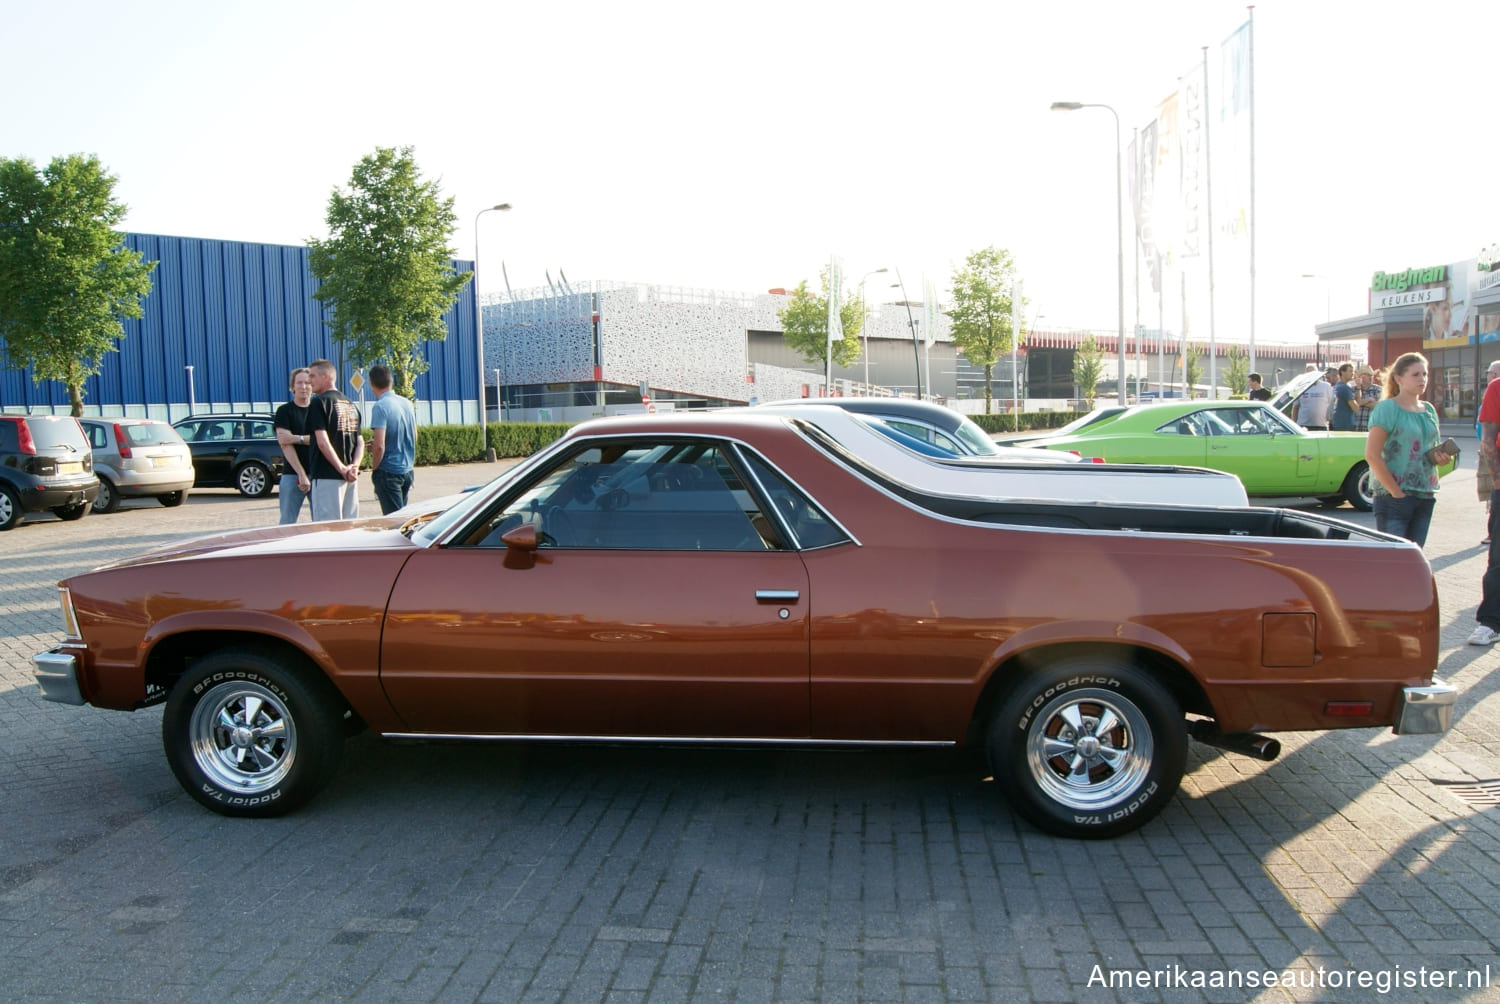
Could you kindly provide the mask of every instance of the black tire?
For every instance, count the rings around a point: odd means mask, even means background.
[[[80,502],[70,506],[61,506],[53,508],[52,512],[60,519],[66,521],[74,521],[82,518],[91,509],[88,502]]]
[[[21,521],[24,515],[19,497],[13,489],[5,485],[0,485],[0,531],[10,530]]]
[[[235,473],[234,479],[237,490],[244,496],[252,498],[261,498],[270,494],[274,486],[269,468],[258,461],[251,460],[244,463]]]
[[[1370,512],[1373,508],[1373,478],[1365,461],[1358,461],[1347,474],[1342,487],[1342,496],[1356,509],[1362,512]]]
[[[335,697],[322,678],[314,680],[291,669],[283,658],[266,650],[220,650],[194,663],[173,687],[163,712],[162,741],[170,766],[183,788],[203,805],[226,816],[261,817],[280,815],[298,808],[325,787],[339,765],[346,728]]]
[[[188,493],[185,489],[178,491],[156,495],[156,499],[162,506],[171,508],[180,506],[185,502]]]
[[[1187,734],[1183,713],[1170,693],[1140,668],[1101,657],[1068,658],[1025,674],[999,702],[987,738],[992,775],[1019,814],[1046,832],[1073,838],[1111,838],[1137,829],[1158,814],[1176,791],[1185,770]]]
[[[121,499],[113,484],[105,477],[98,477],[99,485],[99,492],[92,505],[94,512],[104,514],[117,512],[120,506]]]

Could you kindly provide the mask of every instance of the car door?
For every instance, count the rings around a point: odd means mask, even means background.
[[[1112,437],[1104,437],[1112,446],[1103,454],[1110,462],[1123,462],[1204,466],[1208,461],[1208,439],[1210,432],[1200,412],[1194,411],[1161,422],[1148,437],[1130,437],[1118,433]],[[1114,448],[1117,442],[1123,449]]]
[[[392,592],[381,646],[380,679],[392,705],[413,732],[492,735],[796,738],[808,735],[810,601],[807,572],[797,551],[785,545],[724,446],[681,439],[584,442],[512,489],[444,544],[417,551],[405,564]],[[517,530],[538,542],[535,549],[508,547],[502,537]]]
[[[1237,474],[1250,494],[1296,494],[1310,485],[1312,470],[1298,458],[1305,452],[1306,438],[1293,430],[1272,410],[1259,404],[1214,410],[1213,434],[1209,439],[1209,466]]]
[[[201,486],[218,486],[228,483],[234,447],[235,421],[228,418],[203,420],[197,424],[188,443],[196,475],[195,484]],[[184,439],[188,438],[184,428]]]

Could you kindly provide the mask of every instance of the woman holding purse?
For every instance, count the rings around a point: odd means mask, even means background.
[[[1420,353],[1406,353],[1397,358],[1387,373],[1383,397],[1371,412],[1365,458],[1376,483],[1373,488],[1376,529],[1424,545],[1440,485],[1438,469],[1452,460],[1457,451],[1450,440],[1439,445],[1440,431],[1435,407],[1422,399],[1428,382],[1428,362]]]

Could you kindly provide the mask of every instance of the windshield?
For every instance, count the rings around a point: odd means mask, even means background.
[[[974,455],[985,456],[994,456],[1000,454],[1000,449],[991,437],[976,423],[967,417],[963,417],[955,431],[956,436],[965,444]]]
[[[131,447],[170,444],[179,444],[183,441],[175,429],[163,422],[146,422],[138,424],[124,424],[119,427]]]

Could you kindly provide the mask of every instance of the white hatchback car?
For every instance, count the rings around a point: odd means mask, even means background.
[[[93,470],[99,481],[99,493],[93,504],[95,513],[109,513],[118,510],[122,498],[152,496],[164,506],[173,507],[183,504],[196,478],[188,446],[174,428],[164,421],[129,418],[80,418],[92,448]]]

